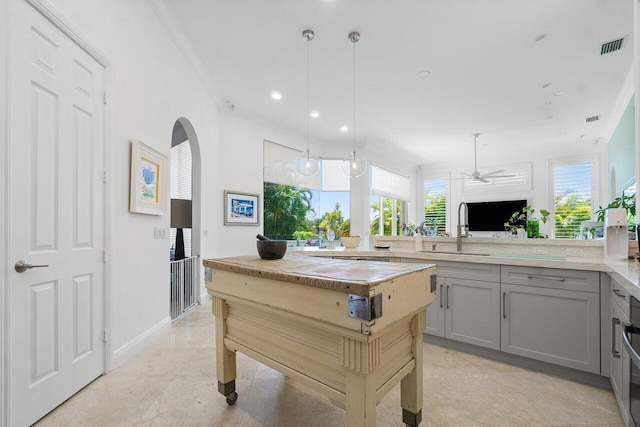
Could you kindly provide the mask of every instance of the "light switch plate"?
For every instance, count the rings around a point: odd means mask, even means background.
[[[154,227],[154,239],[165,239],[166,237],[166,229],[162,227]]]
[[[208,229],[204,229],[203,228],[202,233],[203,238],[207,238],[208,236]]]

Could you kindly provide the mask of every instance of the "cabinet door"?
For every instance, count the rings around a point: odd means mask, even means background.
[[[445,320],[445,334],[447,338],[497,350],[500,350],[500,284],[493,282],[483,282],[464,279],[446,278],[445,286],[444,307],[446,311]]]
[[[437,276],[436,281],[436,293],[434,301],[426,307],[425,324],[425,328],[424,332],[433,335],[444,337],[444,298],[445,278]]]
[[[611,384],[623,418],[625,425],[628,425],[629,413],[629,397],[630,361],[629,356],[622,343],[622,330],[621,323],[629,323],[628,318],[621,308],[616,304],[611,304],[611,311],[612,344],[611,373]]]
[[[505,284],[502,284],[502,351],[593,373],[600,373],[599,295],[593,293]]]

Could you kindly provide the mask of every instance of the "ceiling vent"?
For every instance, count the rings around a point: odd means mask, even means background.
[[[598,121],[600,118],[600,116],[598,115],[594,116],[593,116],[585,118],[585,122],[588,123]]]
[[[620,50],[623,46],[624,37],[618,39],[604,43],[601,46],[601,50],[600,54],[603,55],[614,52]]]

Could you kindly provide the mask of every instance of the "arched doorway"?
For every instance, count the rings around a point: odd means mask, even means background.
[[[196,132],[188,119],[180,117],[175,123],[172,131],[170,188],[171,202],[171,225],[170,236],[171,258],[171,314],[172,320],[176,320],[199,302],[202,294],[200,253],[201,245],[201,217],[200,213],[201,199],[201,161],[199,145]]]

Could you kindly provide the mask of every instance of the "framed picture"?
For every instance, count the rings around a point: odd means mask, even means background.
[[[259,195],[224,190],[224,197],[225,201],[224,206],[224,225],[259,225]]]
[[[140,141],[131,140],[131,167],[130,190],[130,212],[153,215],[165,215],[167,208],[168,196],[168,171],[169,165],[167,156]]]

